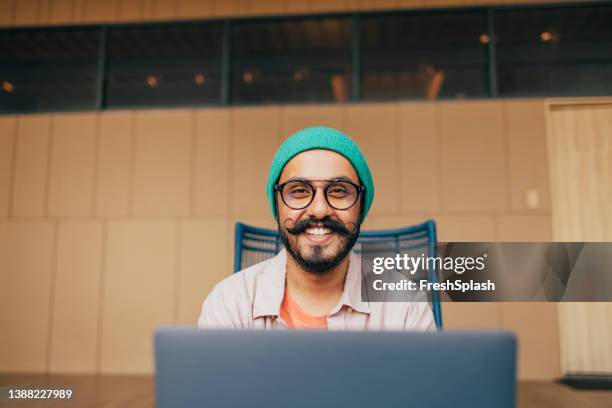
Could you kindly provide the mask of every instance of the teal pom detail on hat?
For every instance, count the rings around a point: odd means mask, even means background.
[[[273,160],[269,172],[266,189],[268,200],[274,217],[277,217],[274,199],[274,186],[277,182],[285,165],[296,155],[308,150],[321,149],[337,152],[346,158],[354,167],[361,182],[365,187],[361,223],[364,220],[371,206],[374,195],[374,184],[369,167],[358,145],[349,137],[338,130],[327,127],[311,127],[300,130],[287,139],[280,147]]]

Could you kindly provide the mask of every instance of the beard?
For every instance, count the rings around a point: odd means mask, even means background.
[[[345,258],[354,246],[357,241],[360,229],[357,222],[353,231],[351,231],[341,222],[328,216],[321,219],[311,218],[300,221],[293,228],[288,228],[281,225],[279,220],[278,225],[281,241],[291,257],[306,271],[318,275],[322,275],[338,266]],[[297,243],[297,238],[299,234],[303,234],[310,227],[316,226],[321,226],[338,235],[340,241],[336,249],[330,254],[324,254],[324,247],[321,245],[312,245],[312,253],[307,256]]]

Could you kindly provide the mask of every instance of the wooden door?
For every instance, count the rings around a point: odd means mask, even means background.
[[[558,241],[612,241],[612,98],[573,99],[547,101],[547,133],[551,186],[551,199],[553,226],[553,240]],[[561,365],[563,373],[612,373],[612,303],[559,303],[559,319],[561,358]]]

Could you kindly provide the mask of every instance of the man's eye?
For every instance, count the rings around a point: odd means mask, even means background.
[[[339,186],[335,186],[331,188],[330,188],[328,192],[331,194],[338,195],[344,195],[348,193],[347,189],[343,187]]]
[[[291,190],[291,194],[297,195],[301,195],[308,194],[308,190],[305,188],[296,188]]]

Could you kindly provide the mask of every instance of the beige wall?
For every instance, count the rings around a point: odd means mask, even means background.
[[[0,26],[15,26],[86,23],[194,19],[223,17],[286,14],[341,12],[402,8],[419,8],[475,6],[480,5],[579,2],[579,0],[0,0]]]
[[[316,124],[331,125],[346,131],[359,141],[373,169],[377,192],[365,229],[406,226],[431,217],[437,220],[440,240],[541,241],[551,240],[551,228],[543,100],[286,106],[134,111],[63,114],[0,116],[0,345],[0,371],[101,372],[150,372],[152,368],[151,331],[160,324],[195,324],[202,300],[215,283],[232,272],[233,223],[238,220],[274,228],[264,193],[265,176],[273,154],[285,136],[302,127]],[[520,372],[521,378],[552,378],[560,374],[557,332],[557,311],[554,304],[443,304],[444,320],[447,328],[505,328],[516,331],[521,339]],[[538,196],[538,208],[528,208],[527,193]]]

